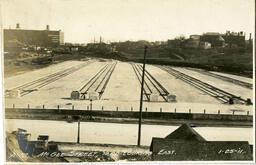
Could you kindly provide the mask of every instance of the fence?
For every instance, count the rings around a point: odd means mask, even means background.
[[[225,112],[224,113],[219,109],[214,110],[216,111],[209,110],[208,112],[207,109],[201,109],[203,110],[198,109],[194,109],[188,108],[187,109],[181,108],[179,109],[175,108],[163,109],[162,107],[158,107],[158,111],[156,108],[152,108],[150,109],[147,107],[146,107],[141,111],[146,112],[161,112],[166,113],[170,112],[175,113],[183,113],[202,114],[200,113],[207,114],[212,114],[225,115],[229,114],[234,115],[243,115],[252,116],[253,114],[248,111],[234,110],[236,109],[230,110],[229,109],[229,113]],[[73,104],[71,108],[62,108],[64,110],[92,110],[97,111],[95,110],[106,111],[130,111],[132,112],[137,110],[132,106],[129,107],[131,108],[122,109],[117,106],[113,106],[113,107],[108,109],[103,106],[99,106],[98,108],[96,108],[91,103],[88,105],[83,106],[87,108],[83,109],[75,109],[75,107]],[[31,109],[31,107],[29,103],[28,105],[24,107],[27,107],[27,109]],[[56,109],[60,109],[61,108],[60,105],[58,105],[57,104]],[[44,106],[43,104],[41,109],[47,109],[46,108],[45,104]],[[14,103],[12,108],[16,108],[15,104]],[[48,107],[48,109],[54,109],[56,108]],[[32,109],[40,109],[38,106],[35,108]],[[24,109],[23,107],[20,108]]]
[[[45,109],[45,106],[41,106],[44,107],[40,109],[32,108],[29,106],[26,108],[17,108],[16,109],[14,105],[13,108],[6,108],[6,118],[13,118],[17,117],[18,118],[23,116],[25,118],[33,118],[42,117],[45,119],[50,118],[67,119],[71,116],[79,116],[82,118],[102,117],[105,118],[139,118],[139,112],[133,110],[133,106],[129,111],[120,111],[117,106],[115,110],[104,110],[103,106],[101,110],[94,110],[90,109],[91,107],[87,110],[76,110],[74,106],[72,106],[72,110],[62,109],[58,105],[56,109]],[[218,109],[218,114],[207,114],[205,109],[200,113],[192,113],[191,109],[188,110],[188,113],[177,113],[177,111],[175,108],[174,112],[165,112],[160,108],[159,112],[149,112],[146,107],[142,114],[142,119],[152,119],[167,120],[174,119],[197,120],[210,120],[233,121],[247,121],[252,122],[254,117],[248,114],[246,115],[236,115],[235,113],[231,114],[220,114],[220,112]]]

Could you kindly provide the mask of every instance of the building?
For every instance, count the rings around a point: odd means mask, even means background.
[[[175,39],[173,40],[168,40],[167,42],[167,46],[170,48],[177,48],[181,47],[181,45],[182,41]]]
[[[253,160],[252,144],[251,146],[248,141],[208,141],[189,125],[187,124],[182,124],[181,126],[172,132],[164,138],[154,137],[152,139],[150,147],[150,151],[152,152],[152,157],[153,161],[212,161],[243,160]]]
[[[190,35],[190,39],[196,40],[200,40],[201,36],[202,35],[198,35],[194,34],[195,35]]]
[[[200,40],[203,42],[207,42],[211,44],[212,47],[224,47],[225,45],[225,41],[221,34],[219,33],[212,32],[209,32],[205,33],[202,35]]]
[[[34,30],[20,29],[20,27],[18,23],[16,26],[16,29],[4,29],[4,48],[7,49],[11,47],[13,47],[13,41],[15,41],[21,43],[25,46],[32,46],[30,45],[45,47],[55,47],[64,44],[64,33],[60,30],[56,31],[50,30],[49,25],[47,25],[45,30]]]
[[[185,41],[184,47],[187,48],[198,48],[200,43],[200,40],[197,40],[189,39]]]
[[[184,47],[187,48],[199,48],[200,40],[201,36],[199,35],[190,35],[190,38],[189,39],[185,41]]]
[[[226,33],[222,35],[221,35],[223,39],[224,39],[226,44],[230,47],[245,47],[245,33],[243,31],[239,32],[234,32],[226,31]]]
[[[199,47],[199,48],[204,49],[210,49],[211,47],[211,43],[207,42],[200,42]]]

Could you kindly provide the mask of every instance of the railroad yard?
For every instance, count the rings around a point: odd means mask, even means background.
[[[22,131],[29,136],[29,146],[35,145],[33,151],[39,152],[38,147],[41,138],[47,138],[47,149],[50,145],[56,145],[60,153],[79,152],[99,152],[96,160],[95,156],[82,157],[70,156],[64,157],[65,161],[72,162],[78,162],[91,160],[96,161],[104,161],[101,155],[102,152],[110,152],[109,160],[150,160],[154,153],[149,150],[154,138],[163,138],[179,129],[185,123],[192,127],[209,142],[243,142],[250,146],[254,145],[253,116],[253,95],[252,82],[245,78],[190,68],[146,64],[143,94],[143,107],[141,129],[141,146],[135,146],[137,139],[139,108],[143,66],[139,63],[118,61],[110,59],[88,58],[79,61],[67,61],[4,79],[5,95],[5,129],[8,134]],[[118,157],[124,153],[136,154],[131,158]],[[15,150],[15,146],[9,144],[8,148]],[[179,138],[183,138],[181,134]]]
[[[132,111],[138,111],[139,106],[142,65],[137,63],[123,62],[114,60],[98,59],[88,59],[81,61],[67,61],[44,68],[4,79],[5,95],[5,106],[8,108],[23,108],[70,109],[88,110],[91,103],[93,110]],[[210,72],[197,69],[176,67],[152,65],[146,65],[145,78],[143,111],[154,112],[169,112],[221,114],[230,114],[253,115],[253,90],[252,88],[253,80],[248,78],[219,73]]]
[[[252,18],[254,10],[252,1],[220,1],[202,0],[182,2],[178,0],[166,1],[110,1],[105,3],[101,1],[59,0],[43,2],[43,0],[34,1],[30,0],[19,1],[3,0],[2,42],[3,117],[3,164],[24,163],[74,163],[83,164],[89,162],[139,162],[143,163],[160,162],[212,163],[224,162],[251,163],[255,162],[255,63],[255,23]]]

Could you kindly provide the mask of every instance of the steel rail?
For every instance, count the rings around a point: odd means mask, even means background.
[[[99,93],[99,99],[101,99],[101,97],[103,94],[110,79],[112,75],[112,74],[114,71],[117,64],[117,62],[116,62],[113,67],[109,75],[102,88]]]
[[[38,79],[36,80],[34,80],[30,82],[24,84],[14,88],[12,89],[20,89],[31,86],[37,83],[42,81],[47,80],[55,76],[57,76],[70,70],[78,66],[74,66],[69,68],[68,68],[62,71],[57,72],[46,76]],[[86,63],[86,65],[84,64],[83,64],[78,65],[82,67],[85,66],[89,63]],[[79,66],[78,70],[80,68]]]
[[[171,74],[177,78],[178,78],[190,84],[208,94],[222,101],[222,102],[226,103],[230,100],[228,99],[234,98],[238,99],[240,103],[244,104],[246,101],[246,100],[240,97],[236,96],[235,95],[220,89],[209,84],[202,82],[202,81],[187,75],[176,70],[172,68],[168,67],[164,66],[166,67],[159,67],[162,69],[166,71],[170,74]]]
[[[160,95],[161,96],[162,96],[165,101],[168,102],[168,99],[164,96],[166,96],[170,93],[167,92],[166,94],[165,92],[161,87],[160,85],[158,88],[158,85],[157,87],[158,83],[154,84],[153,80],[154,81],[156,82],[156,79],[155,78],[151,80],[150,78],[154,77],[152,76],[148,76],[150,75],[149,71],[148,73],[146,69],[145,72],[146,74],[145,75],[146,77],[158,92]],[[142,66],[138,64],[139,69],[142,71],[142,68],[139,66]],[[165,94],[161,94],[163,93],[159,90],[161,89]]]
[[[134,64],[133,63],[129,63],[131,64],[136,76],[140,83],[141,84],[142,84],[141,79],[140,79],[138,74],[134,67]],[[150,99],[144,87],[143,89],[144,93],[147,99],[147,101],[150,101]]]
[[[186,68],[186,69],[194,71],[210,76],[221,79],[221,80],[225,81],[230,82],[237,85],[251,89],[253,89],[253,84],[239,80],[229,77],[213,73],[208,71],[195,69],[193,68]]]
[[[71,67],[63,71],[57,72],[55,73],[42,78],[40,78],[31,82],[27,83],[13,89],[17,89],[22,90],[21,93],[21,97],[26,95],[36,90],[33,89],[35,88],[39,89],[51,83],[68,75],[80,69],[88,64],[88,63],[84,64],[81,64],[77,66]]]
[[[109,68],[107,72],[99,83],[97,87],[96,86],[95,91],[97,91],[101,85],[107,77],[110,72],[111,74],[112,67],[116,64],[111,64],[111,67]]]
[[[142,75],[142,74],[136,66],[137,65],[133,64],[135,69],[139,76],[138,77],[140,81],[141,83],[142,81],[141,79]],[[150,94],[153,93],[151,88],[149,86],[147,82],[145,80],[144,83],[149,91]]]
[[[82,90],[84,90],[91,82],[93,85],[93,80],[94,82],[96,78],[96,81],[100,76],[107,68],[109,65],[110,64],[107,64],[101,68],[100,71],[98,71],[85,85],[78,91],[82,92]]]

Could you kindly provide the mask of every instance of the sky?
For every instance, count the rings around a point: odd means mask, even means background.
[[[64,38],[65,42],[84,43],[93,42],[94,38],[98,41],[101,35],[105,41],[147,40],[152,41],[165,41],[176,37],[183,34],[187,37],[192,34],[201,34],[205,32],[219,32],[224,33],[228,30],[233,31],[245,31],[248,39],[249,33],[254,33],[254,0],[2,0],[2,22],[3,28],[15,28],[17,22],[22,29],[31,29],[44,30],[48,24],[51,30],[62,30],[64,33]]]

